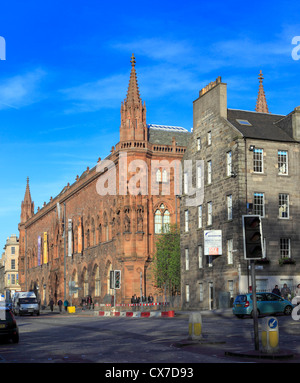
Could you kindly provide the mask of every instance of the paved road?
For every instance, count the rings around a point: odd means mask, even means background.
[[[45,313],[37,317],[24,316],[17,317],[20,333],[20,343],[16,345],[11,343],[0,343],[0,362],[7,363],[122,363],[128,364],[145,363],[149,364],[162,363],[168,364],[213,363],[239,363],[243,362],[260,363],[299,363],[300,347],[299,343],[300,329],[300,322],[293,321],[291,317],[278,316],[280,332],[280,348],[294,353],[294,359],[285,360],[269,360],[249,359],[225,356],[226,352],[248,351],[254,349],[253,332],[253,323],[251,319],[238,319],[232,316],[230,312],[215,314],[202,315],[203,326],[203,343],[195,345],[187,345],[189,315],[179,314],[174,318],[123,318],[119,317],[111,318],[91,316],[77,314],[61,315],[57,313]]]

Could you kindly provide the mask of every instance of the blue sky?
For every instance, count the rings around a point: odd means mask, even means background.
[[[137,74],[142,99],[146,102],[148,123],[182,126],[190,130],[192,126],[192,104],[203,87],[220,75],[228,90],[228,107],[254,111],[258,89],[258,74],[261,69],[265,77],[264,84],[270,113],[287,114],[300,104],[300,60],[292,59],[292,37],[300,35],[300,5],[298,1],[281,2],[277,1],[212,1],[193,0],[181,1],[118,1],[108,2],[92,0],[38,1],[24,1],[2,2],[0,9],[0,34],[6,41],[6,60],[0,60],[0,245],[5,243],[7,236],[18,232],[21,202],[24,196],[27,175],[30,179],[31,194],[36,208],[56,195],[88,167],[93,167],[99,157],[104,158],[119,140],[120,106],[126,95],[131,66],[130,62],[131,54],[135,53]]]

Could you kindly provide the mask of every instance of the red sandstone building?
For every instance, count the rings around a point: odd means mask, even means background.
[[[147,125],[146,120],[146,107],[140,98],[135,68],[134,56],[132,56],[132,66],[127,96],[121,106],[120,140],[104,161],[99,160],[97,165],[92,169],[87,169],[72,185],[68,184],[61,192],[35,213],[28,180],[24,199],[21,208],[21,221],[19,225],[20,254],[19,259],[19,282],[23,290],[33,289],[39,293],[42,304],[48,304],[49,297],[70,299],[70,283],[79,289],[71,296],[73,304],[79,304],[82,298],[90,294],[95,302],[102,303],[110,299],[113,292],[110,288],[110,270],[121,270],[121,289],[116,292],[116,303],[128,303],[134,293],[138,295],[154,293],[151,277],[151,261],[155,252],[155,242],[164,225],[174,223],[179,220],[179,209],[174,182],[176,178],[175,169],[181,160],[191,134],[184,128],[159,125]]]

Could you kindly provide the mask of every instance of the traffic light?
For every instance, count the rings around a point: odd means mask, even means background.
[[[261,219],[259,215],[244,215],[243,218],[243,226],[244,248],[244,259],[249,260],[261,259],[263,256],[262,230],[261,223]]]
[[[115,289],[120,289],[121,287],[121,271],[119,270],[114,270],[114,283]]]
[[[110,289],[114,289],[114,272],[112,269],[110,272]]]

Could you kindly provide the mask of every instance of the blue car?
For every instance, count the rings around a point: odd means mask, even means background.
[[[273,293],[265,292],[256,293],[257,301],[257,305],[258,315],[273,314],[282,313],[286,315],[291,315],[294,305],[289,301]],[[242,318],[246,315],[253,316],[253,311],[252,292],[247,294],[241,294],[236,297],[233,304],[233,314],[237,316],[238,318]]]

